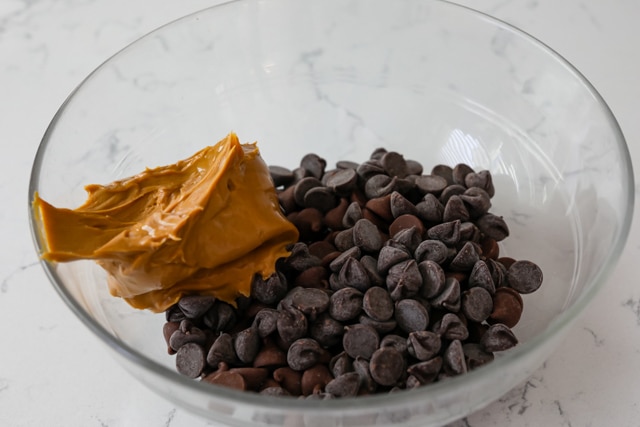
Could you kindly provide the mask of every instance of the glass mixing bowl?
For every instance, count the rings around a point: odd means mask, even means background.
[[[87,77],[61,107],[45,134],[35,159],[29,191],[30,203],[35,192],[56,206],[75,208],[85,200],[84,184],[107,183],[151,167],[175,162],[235,131],[243,142],[258,141],[265,162],[295,168],[304,154],[315,151],[332,165],[340,158],[363,162],[375,148],[383,147],[422,162],[426,170],[439,163],[463,163],[492,172],[496,188],[492,212],[506,217],[512,235],[502,243],[501,254],[535,261],[544,270],[545,282],[537,292],[524,296],[525,310],[515,332],[521,343],[489,364],[467,374],[407,392],[327,401],[294,401],[220,388],[188,379],[177,373],[162,336],[163,315],[133,309],[108,293],[104,272],[91,261],[60,264],[43,262],[44,269],[65,303],[98,337],[131,374],[159,394],[193,412],[230,426],[356,426],[379,425],[418,426],[441,425],[486,405],[526,379],[548,357],[609,276],[624,245],[632,216],[633,192],[632,166],[622,133],[603,99],[581,74],[557,54],[527,34],[486,15],[447,2],[424,0],[241,0],[204,10],[162,27],[122,50]],[[32,229],[37,250],[42,251],[43,242],[32,217]]]

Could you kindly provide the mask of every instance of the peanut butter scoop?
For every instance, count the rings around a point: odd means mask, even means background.
[[[112,295],[121,297],[134,307],[159,312],[167,309],[184,295],[191,294],[211,295],[233,305],[238,296],[249,296],[254,275],[259,274],[266,278],[274,272],[276,260],[289,254],[286,246],[298,240],[298,231],[282,214],[268,169],[260,155],[256,144],[240,144],[236,135],[232,133],[215,145],[203,149],[191,157],[171,165],[148,169],[138,175],[103,186],[94,184],[85,187],[88,197],[83,205],[75,209],[56,208],[35,194],[33,207],[46,246],[41,256],[47,261],[62,262],[92,258],[108,272],[108,286]]]

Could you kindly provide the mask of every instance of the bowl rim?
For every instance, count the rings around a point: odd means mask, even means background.
[[[419,398],[427,400],[432,396],[441,396],[453,393],[460,387],[486,377],[498,376],[503,366],[510,365],[527,356],[531,350],[568,329],[602,288],[617,265],[617,261],[626,244],[633,217],[635,192],[634,175],[629,150],[618,122],[605,100],[585,76],[564,57],[540,40],[521,29],[489,14],[449,0],[414,0],[418,2],[434,3],[469,14],[494,26],[508,31],[541,49],[567,69],[597,101],[611,126],[626,170],[628,204],[612,250],[583,293],[568,307],[553,319],[545,330],[501,355],[498,362],[490,363],[461,375],[402,393],[397,393],[324,400],[296,400],[295,408],[291,406],[292,400],[238,391],[193,380],[184,376],[149,358],[136,349],[121,341],[96,322],[64,286],[53,263],[40,259],[41,264],[47,276],[61,298],[86,327],[90,330],[106,345],[130,362],[183,387],[192,388],[200,394],[208,394],[227,403],[249,405],[266,412],[285,411],[308,412],[338,412],[346,414],[384,406],[390,410],[404,406]],[[44,155],[61,116],[81,88],[108,63],[136,45],[140,41],[159,33],[165,29],[212,10],[247,3],[256,3],[261,0],[230,0],[183,16],[158,27],[133,41],[105,60],[82,80],[71,92],[56,112],[45,131],[35,155],[28,188],[28,213],[32,238],[38,256],[42,253],[43,245],[32,206],[37,189]]]

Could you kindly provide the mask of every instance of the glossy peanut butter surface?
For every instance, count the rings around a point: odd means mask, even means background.
[[[260,273],[265,277],[274,272],[277,259],[288,255],[287,245],[298,240],[298,230],[283,217],[267,167],[260,155],[256,144],[240,144],[236,135],[232,133],[215,145],[207,147],[188,158],[171,165],[148,169],[137,175],[105,185],[92,184],[85,187],[88,197],[83,205],[75,209],[53,207],[36,194],[33,206],[46,246],[41,256],[48,261],[63,262],[92,258],[108,272],[108,286],[112,295],[121,297],[134,307],[158,312],[166,310],[183,295],[196,293],[210,295],[233,304],[238,295],[249,296],[253,276]]]

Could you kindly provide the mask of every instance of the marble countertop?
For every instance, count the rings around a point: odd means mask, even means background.
[[[214,0],[4,0],[0,1],[0,200],[4,201],[0,213],[4,243],[0,247],[0,426],[165,426],[213,426],[158,397],[128,375],[104,349],[102,343],[69,311],[47,280],[34,252],[27,220],[27,186],[33,158],[45,128],[65,98],[84,77],[120,48],[156,27],[191,12],[219,3]],[[640,230],[635,220],[624,253],[608,284],[583,314],[564,343],[532,377],[493,404],[452,425],[456,427],[521,426],[640,426],[640,288],[635,281],[640,244]],[[546,43],[570,61],[589,79],[612,108],[628,141],[633,163],[640,162],[639,79],[640,3],[635,0],[605,2],[598,0],[487,0],[483,1],[457,0],[517,26]]]

